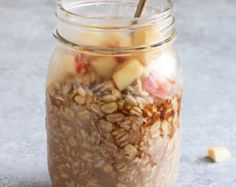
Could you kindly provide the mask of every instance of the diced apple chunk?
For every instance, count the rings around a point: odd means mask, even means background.
[[[158,32],[158,27],[154,26],[150,27],[147,27],[147,28],[135,31],[133,35],[133,42],[134,46],[138,46],[149,45],[157,43],[160,41],[160,35],[158,34],[159,30]]]
[[[94,59],[91,63],[91,65],[97,73],[101,76],[106,78],[110,78],[112,75],[115,68],[117,64],[117,63],[115,59],[116,58],[110,57],[101,57]]]
[[[85,33],[80,33],[80,34],[76,41],[81,45],[93,46],[98,47],[107,47],[112,48],[112,47],[116,48],[123,47],[127,47],[132,45],[131,37],[118,33],[114,33],[110,34],[106,33],[107,34],[102,33],[88,32],[83,32]]]
[[[114,72],[113,79],[117,87],[121,90],[123,90],[133,82],[133,81],[141,76],[143,72],[143,68],[139,61],[134,59],[132,59],[125,62],[121,65],[120,65],[115,73]]]
[[[123,47],[128,47],[132,45],[131,37],[123,34],[118,33],[114,33],[112,34],[106,35],[107,41],[107,47],[112,47],[116,48]]]
[[[231,157],[231,153],[230,152],[227,148],[223,147],[210,147],[208,150],[208,157],[215,162],[220,162],[226,160]]]
[[[167,49],[165,49],[154,54],[154,58],[150,58],[149,65],[148,63],[148,68],[150,72],[153,72],[153,74],[160,75],[169,79],[172,80],[176,81],[179,75],[178,76],[179,70],[179,65],[178,58],[174,50],[166,48]]]
[[[135,55],[140,62],[145,66],[147,66],[154,60],[156,59],[159,54],[160,53],[156,50],[154,50],[148,49],[148,50],[140,52],[137,52]]]
[[[77,39],[76,40],[78,44],[83,45],[89,46],[104,47],[106,45],[107,41],[107,39],[104,34],[95,32],[83,32],[85,33],[80,33]]]
[[[64,55],[62,59],[62,60],[64,63],[64,72],[67,73],[76,73],[75,64],[75,57],[72,55],[71,55],[67,54],[69,55]]]
[[[123,35],[121,36],[120,47],[128,47],[132,46],[132,38],[131,37],[126,35]]]
[[[72,54],[64,54],[60,52],[55,52],[52,57],[52,60],[50,64],[49,63],[48,74],[48,79],[51,81],[58,81],[62,79],[68,74],[74,74],[76,73],[75,58]]]

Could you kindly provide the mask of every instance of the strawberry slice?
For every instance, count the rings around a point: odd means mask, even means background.
[[[76,67],[76,72],[79,74],[84,74],[87,70],[87,62],[88,62],[87,58],[83,55],[78,55],[75,57]]]
[[[148,77],[143,81],[143,89],[150,93],[151,94],[162,99],[165,99],[169,94],[171,90],[172,86],[175,82],[175,81],[169,79],[163,76],[152,74],[154,73],[150,73]]]

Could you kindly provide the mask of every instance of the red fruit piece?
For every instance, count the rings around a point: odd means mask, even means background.
[[[126,57],[124,56],[117,56],[115,57],[118,63],[121,64],[126,61]]]
[[[76,67],[76,72],[80,74],[84,74],[87,70],[87,61],[88,61],[86,57],[83,55],[78,55],[75,57]]]
[[[166,98],[168,96],[173,84],[175,83],[174,81],[167,78],[159,75],[155,75],[152,73],[150,73],[148,77],[143,81],[143,89],[150,93],[151,94],[162,99]]]

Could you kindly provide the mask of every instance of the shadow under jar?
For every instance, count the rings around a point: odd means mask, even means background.
[[[65,1],[59,1],[57,13],[58,25],[53,35],[59,43],[53,53],[48,69],[46,96],[47,120],[48,162],[50,176],[54,187],[170,187],[174,185],[178,170],[180,151],[180,119],[182,84],[181,68],[175,50],[172,45],[176,36],[171,5],[168,1],[159,6],[148,4],[142,18],[132,18],[137,5],[131,1],[127,2],[107,0]]]

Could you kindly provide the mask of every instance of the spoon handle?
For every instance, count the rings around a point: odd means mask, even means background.
[[[148,0],[139,0],[139,3],[136,10],[135,14],[135,18],[140,17],[142,14],[147,1]]]

